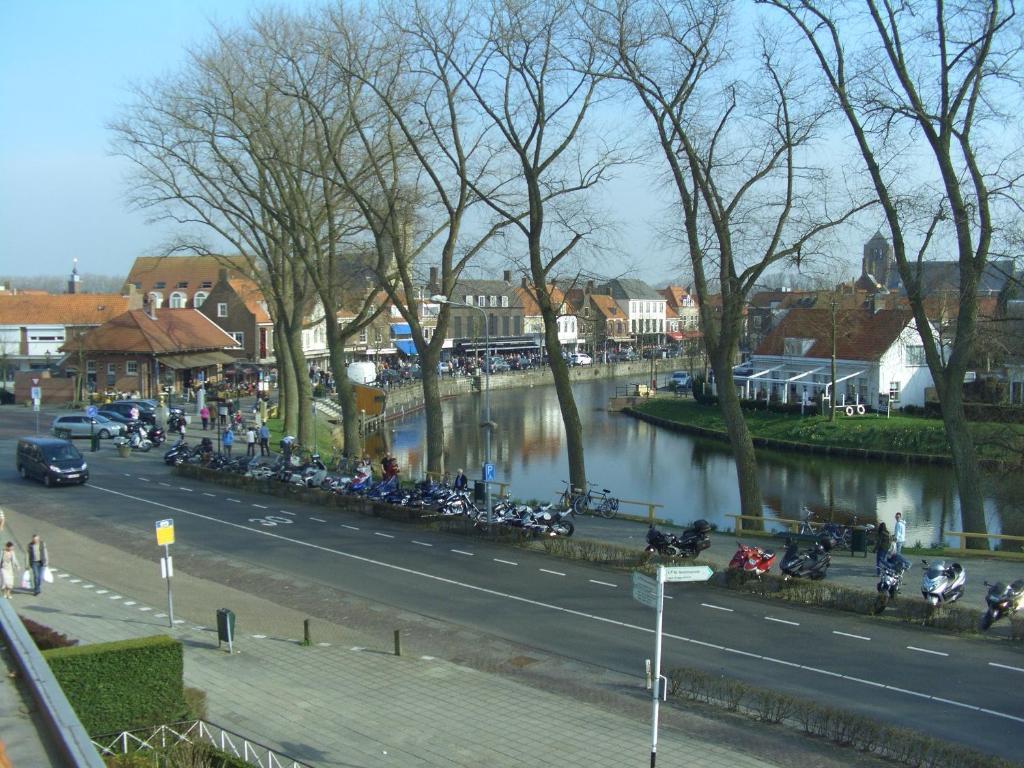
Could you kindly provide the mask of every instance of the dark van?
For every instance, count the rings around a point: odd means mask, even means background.
[[[22,477],[40,479],[47,487],[59,484],[84,484],[89,478],[87,463],[80,452],[70,441],[49,437],[25,437],[18,440],[17,449],[17,470]]]

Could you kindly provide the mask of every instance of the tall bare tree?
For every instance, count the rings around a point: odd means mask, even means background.
[[[593,5],[595,36],[603,42],[620,78],[632,87],[646,112],[679,199],[681,222],[699,303],[706,351],[714,374],[719,403],[735,459],[742,515],[761,516],[762,504],[754,450],[733,377],[747,298],[768,268],[781,263],[796,264],[812,254],[824,235],[862,206],[840,206],[838,214],[831,212],[828,177],[809,159],[824,115],[798,74],[786,65],[786,54],[766,29],[756,35],[751,52],[731,27],[732,3],[727,0],[682,0],[663,2],[640,0],[611,0]]]
[[[913,2],[874,0],[839,7],[811,0],[766,0],[781,10],[803,35],[852,134],[882,208],[892,239],[894,255],[923,342],[925,358],[937,391],[956,476],[964,531],[987,531],[975,446],[963,412],[963,382],[978,336],[978,286],[994,248],[1009,224],[1007,213],[1019,213],[1020,199],[1013,197],[1022,180],[1019,144],[1005,140],[1006,122],[1019,120],[1021,109],[1021,26],[1012,1],[988,0]],[[948,248],[955,251],[959,274],[957,322],[947,353],[928,320],[922,264]],[[971,539],[968,546],[987,547],[986,539]],[[901,157],[913,157],[913,163],[900,163]]]

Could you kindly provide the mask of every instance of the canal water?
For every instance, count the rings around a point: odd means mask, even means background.
[[[735,526],[731,515],[739,512],[735,466],[726,443],[671,432],[625,415],[606,411],[608,400],[625,381],[603,380],[577,383],[574,390],[584,430],[588,479],[623,499],[659,504],[657,515],[682,525],[701,517],[728,529]],[[954,478],[949,466],[859,461],[784,452],[758,451],[760,478],[766,516],[796,519],[813,510],[814,519],[864,523],[886,522],[891,529],[897,511],[908,521],[908,544],[956,543],[944,532],[962,530]],[[553,385],[491,391],[492,420],[497,424],[491,447],[498,480],[509,483],[514,497],[525,500],[553,500],[561,491],[568,476],[564,432]],[[443,402],[446,437],[446,466],[452,473],[461,466],[471,478],[479,477],[483,456],[480,423],[481,396],[474,393]],[[985,477],[987,532],[1024,535],[1024,479],[1017,474]],[[425,422],[421,412],[389,424],[382,440],[398,459],[404,477],[421,477],[425,472]],[[624,511],[646,515],[646,506],[622,505]]]

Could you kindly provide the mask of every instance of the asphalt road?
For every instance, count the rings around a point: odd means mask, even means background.
[[[88,457],[93,479],[84,487],[46,489],[15,475],[10,421],[0,433],[0,454],[12,457],[0,469],[0,491],[6,503],[29,511],[63,527],[89,529],[111,542],[152,541],[154,520],[172,516],[176,524],[175,555],[227,560],[348,592],[364,599],[618,671],[636,674],[653,654],[654,612],[631,599],[629,574],[551,558],[482,541],[175,477],[160,461],[162,450],[120,461],[109,447]],[[1016,760],[1016,737],[1024,733],[1024,701],[1017,686],[1024,682],[1024,655],[1009,644],[956,637],[834,613],[760,601],[698,585],[680,584],[666,587],[663,670],[678,665],[695,666],[918,729]]]

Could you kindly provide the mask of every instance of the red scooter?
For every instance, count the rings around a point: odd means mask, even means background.
[[[776,558],[776,552],[768,550],[764,550],[755,546],[748,546],[738,542],[738,549],[731,560],[728,567],[732,569],[741,570],[745,573],[752,574],[759,577],[768,571]]]

